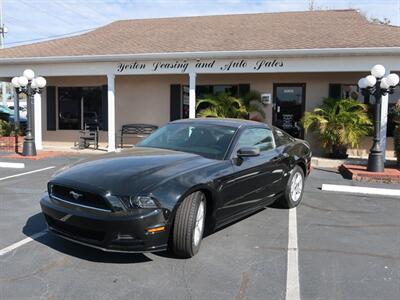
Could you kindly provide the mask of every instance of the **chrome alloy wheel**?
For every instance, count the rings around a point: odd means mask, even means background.
[[[290,191],[291,197],[294,202],[300,201],[299,200],[302,193],[303,185],[303,178],[301,174],[297,172],[293,177],[292,179]]]
[[[195,247],[196,246],[199,245],[200,241],[202,237],[204,228],[205,212],[205,207],[204,200],[200,202],[197,213],[196,217],[196,221],[194,231],[193,243]]]

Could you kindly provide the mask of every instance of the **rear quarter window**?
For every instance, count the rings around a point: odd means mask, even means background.
[[[284,145],[286,145],[291,143],[296,140],[291,136],[285,132],[279,129],[274,129],[274,133],[275,141],[277,147]]]

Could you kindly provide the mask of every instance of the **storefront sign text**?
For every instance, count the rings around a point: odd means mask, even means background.
[[[277,59],[271,59],[266,58],[262,59],[244,59],[222,60],[194,60],[156,61],[144,61],[140,62],[136,61],[127,63],[119,63],[116,68],[117,73],[139,74],[166,73],[188,73],[192,72],[199,73],[205,72],[203,73],[244,72],[266,72],[270,69],[284,68],[284,61]]]

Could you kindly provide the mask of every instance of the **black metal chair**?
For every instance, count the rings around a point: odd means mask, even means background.
[[[98,124],[86,124],[85,122],[84,128],[85,129],[78,132],[80,133],[78,145],[79,149],[85,149],[93,145],[95,150],[99,149],[98,148],[98,144],[99,128]]]
[[[124,142],[124,138],[128,135],[138,137],[146,137],[157,129],[158,129],[158,126],[149,124],[127,124],[122,126],[120,144],[121,148],[123,148]]]

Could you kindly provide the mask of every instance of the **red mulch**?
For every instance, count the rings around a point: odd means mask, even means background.
[[[343,176],[350,179],[358,181],[370,181],[390,183],[400,183],[400,168],[385,168],[383,172],[371,172],[367,171],[367,165],[352,165],[342,164],[339,168]]]
[[[22,153],[8,153],[0,154],[0,158],[19,159],[39,160],[41,159],[55,157],[66,155],[71,155],[71,153],[70,152],[52,151],[39,151],[41,150],[37,151],[37,156],[23,156]]]

